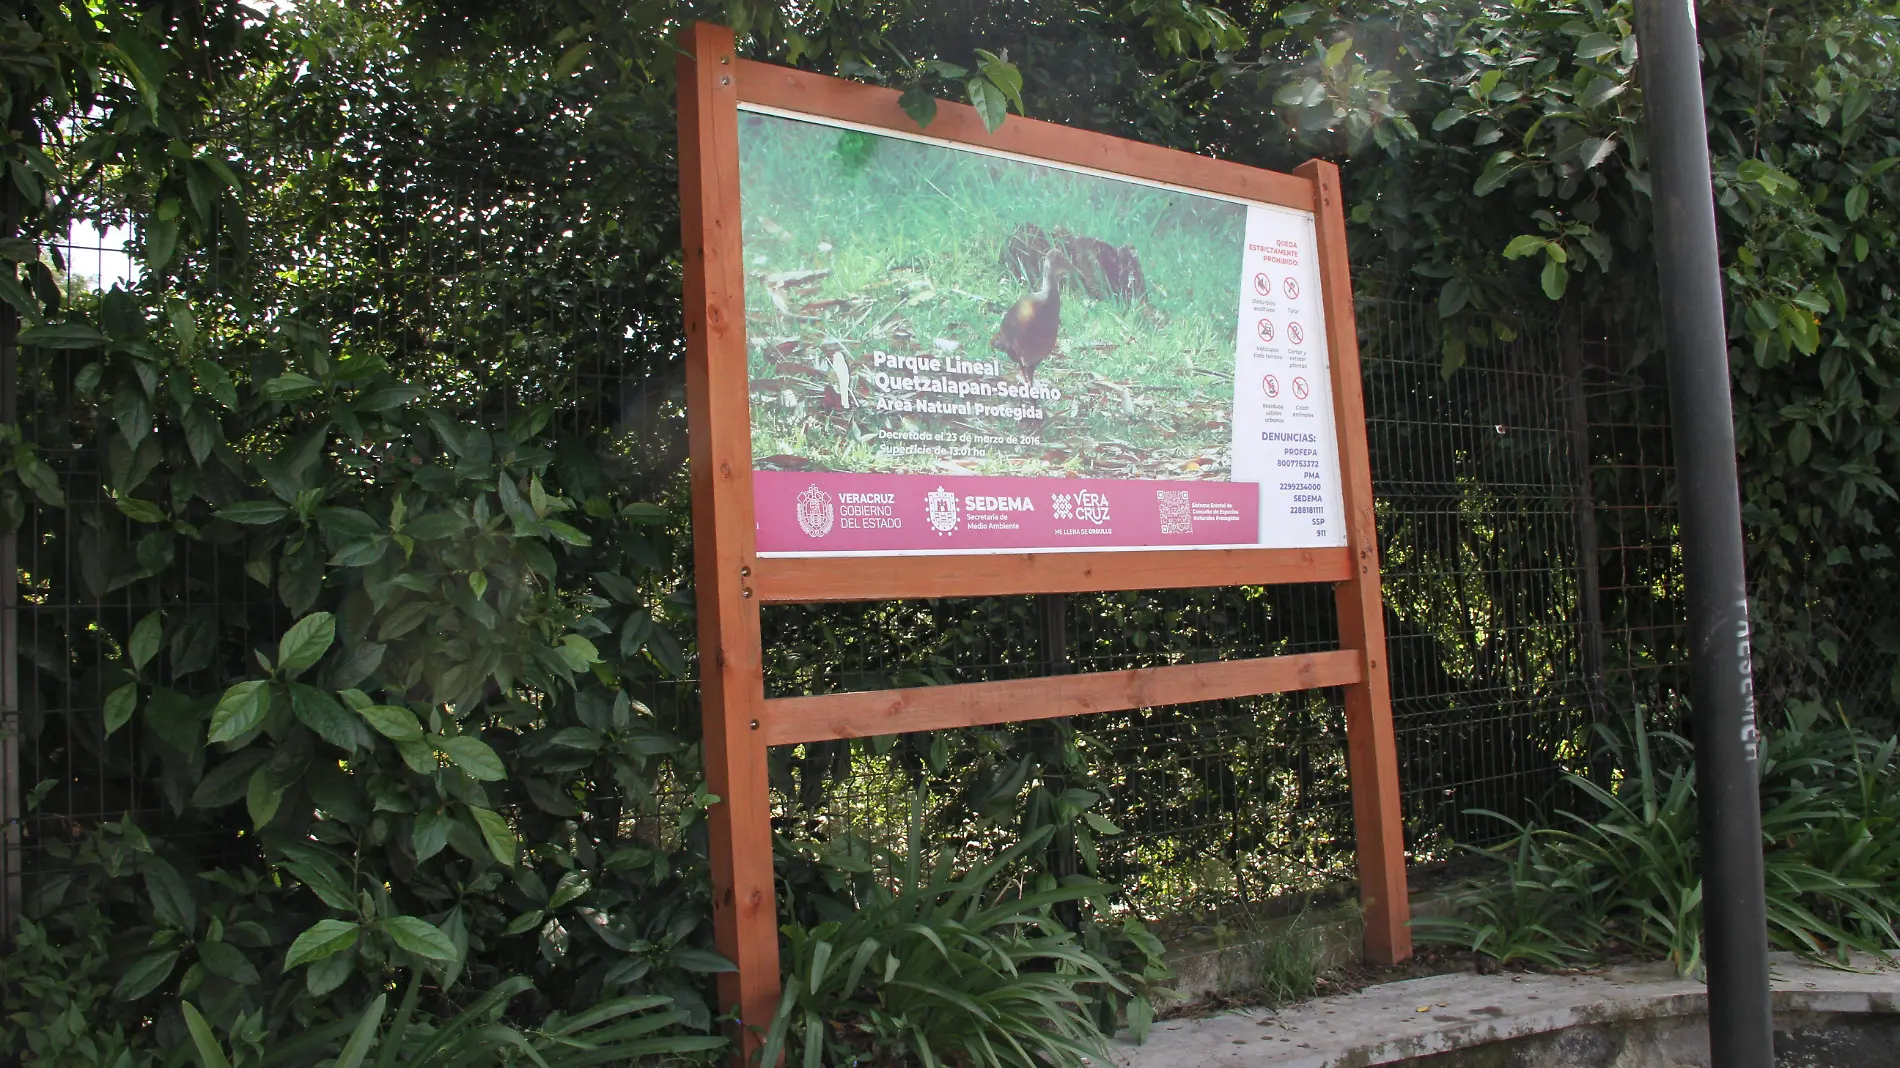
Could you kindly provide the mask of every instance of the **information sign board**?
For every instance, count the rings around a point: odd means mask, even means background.
[[[742,103],[739,138],[757,552],[764,556],[942,554],[1201,547],[1345,546],[1327,336],[1313,212],[904,132]]]
[[[767,748],[1325,688],[1343,694],[1367,957],[1387,964],[1410,954],[1403,835],[1368,457],[1338,169],[1320,160],[1280,174],[1013,116],[992,132],[971,107],[944,102],[924,132],[889,90],[738,59],[730,30],[698,23],[685,34],[680,63],[680,158],[687,391],[701,694],[716,938],[735,970],[720,976],[721,1011],[737,1011],[742,1064],[778,1002],[778,920]],[[761,604],[1330,582],[1339,621],[1335,650],[954,685],[766,696]]]

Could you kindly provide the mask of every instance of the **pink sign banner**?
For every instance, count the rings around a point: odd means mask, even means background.
[[[1257,541],[1259,487],[1249,483],[771,471],[753,473],[758,552],[821,556],[835,553],[992,552],[1022,549],[1093,549],[1250,545]]]

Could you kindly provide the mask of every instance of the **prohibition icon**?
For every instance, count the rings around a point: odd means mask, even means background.
[[[1287,277],[1283,282],[1283,289],[1285,294],[1288,299],[1298,299],[1300,292],[1300,288],[1298,283],[1293,277]]]
[[[1290,322],[1287,327],[1287,335],[1289,340],[1296,345],[1303,344],[1304,340],[1304,334],[1303,329],[1299,323],[1295,322]]]
[[[1292,390],[1296,399],[1303,400],[1307,399],[1311,393],[1307,381],[1302,377],[1295,377],[1292,382]]]
[[[1268,276],[1263,273],[1257,273],[1253,279],[1253,286],[1257,294],[1264,296],[1271,296],[1271,282]]]
[[[1272,342],[1275,336],[1275,329],[1270,320],[1260,319],[1257,325],[1257,333],[1260,339],[1264,342]]]
[[[1262,380],[1263,391],[1267,397],[1272,398],[1279,396],[1280,388],[1276,376],[1268,374]]]

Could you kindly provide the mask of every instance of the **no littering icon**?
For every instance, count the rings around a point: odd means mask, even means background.
[[[1262,385],[1263,391],[1267,397],[1274,398],[1279,395],[1280,387],[1275,375],[1265,375],[1262,381]]]

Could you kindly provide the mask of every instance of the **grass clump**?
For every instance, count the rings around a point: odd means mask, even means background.
[[[1258,966],[1259,994],[1267,1004],[1276,1006],[1302,1000],[1315,994],[1321,972],[1321,944],[1317,933],[1296,919],[1263,943]]]
[[[1059,906],[1103,897],[1108,887],[1091,879],[1043,880],[1032,890],[1014,876],[1023,858],[1048,838],[1049,827],[973,865],[966,865],[960,848],[925,851],[920,820],[914,816],[906,852],[888,855],[892,879],[866,879],[849,918],[808,927],[795,923],[784,927],[788,948],[784,995],[768,1033],[760,1063],[804,1066],[870,1064],[924,1068],[1072,1068],[1109,1061],[1102,1009],[1129,999],[1126,1016],[1138,1039],[1154,1015],[1140,978],[1082,942],[1055,915]]]
[[[1603,755],[1617,771],[1607,786],[1573,774],[1567,781],[1588,804],[1581,812],[1562,811],[1553,824],[1515,823],[1496,813],[1481,813],[1511,824],[1511,838],[1482,852],[1502,869],[1456,917],[1415,920],[1420,940],[1459,945],[1498,960],[1561,968],[1626,953],[1667,959],[1684,975],[1701,974],[1703,961],[1698,813],[1691,744],[1677,735],[1649,730],[1639,713],[1621,731],[1601,730]],[[1791,707],[1784,729],[1764,740],[1760,764],[1769,942],[1773,947],[1844,961],[1855,950],[1884,954],[1900,943],[1894,931],[1900,908],[1890,874],[1900,866],[1900,769],[1894,737],[1882,739],[1812,702]]]

